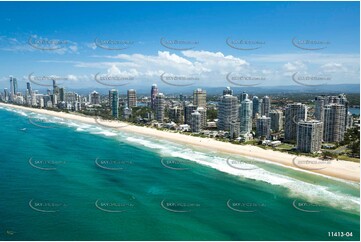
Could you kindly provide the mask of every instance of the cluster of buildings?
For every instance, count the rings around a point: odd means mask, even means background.
[[[271,107],[271,101],[269,97],[265,95],[262,99],[255,96],[251,100],[248,94],[244,92],[240,94],[239,98],[233,95],[233,91],[228,87],[223,91],[223,95],[220,100],[218,107],[218,129],[224,130],[230,132],[230,137],[246,141],[254,137],[270,139],[271,117],[270,119]],[[256,131],[255,135],[252,134],[254,123],[256,127]]]
[[[62,88],[58,87],[54,79],[52,83],[52,90],[48,89],[46,94],[41,94],[31,88],[31,83],[27,82],[27,88],[25,93],[18,92],[18,84],[16,78],[10,77],[10,92],[6,87],[0,97],[1,101],[43,108],[52,108],[67,109],[73,111],[78,111],[96,106],[100,107],[104,100],[111,115],[116,119],[127,119],[133,115],[132,110],[141,103],[141,107],[147,106],[150,110],[145,119],[147,123],[161,127],[169,128],[196,133],[208,134],[212,131],[214,137],[226,137],[233,140],[246,141],[254,139],[270,142],[278,145],[281,141],[294,144],[300,152],[313,153],[320,151],[323,142],[339,142],[343,140],[346,129],[352,126],[352,116],[348,110],[348,102],[344,93],[337,96],[316,96],[314,102],[314,112],[310,115],[308,114],[309,108],[306,104],[298,103],[290,103],[283,107],[275,107],[271,105],[271,100],[269,96],[260,97],[250,96],[244,92],[236,96],[230,87],[225,88],[218,102],[207,102],[207,94],[205,90],[199,88],[194,90],[192,98],[181,94],[177,97],[168,97],[160,92],[156,84],[151,87],[150,96],[137,97],[136,90],[132,89],[127,90],[126,98],[120,98],[118,90],[114,89],[109,90],[108,96],[104,98],[96,91],[91,92],[88,97],[79,95],[73,92],[67,92]],[[207,118],[207,111],[211,109],[217,111],[217,118],[212,120]]]
[[[243,141],[248,141],[254,139],[270,141],[269,144],[276,140],[275,144],[281,144],[277,140],[281,140],[284,142],[295,144],[298,151],[308,153],[314,153],[320,151],[323,142],[335,143],[340,142],[344,139],[344,134],[347,129],[352,126],[352,116],[348,109],[348,102],[346,97],[343,93],[337,96],[316,96],[314,102],[314,112],[309,116],[309,108],[306,104],[298,103],[290,103],[283,107],[272,107],[270,96],[265,96],[260,98],[256,96],[250,97],[247,93],[243,92],[239,96],[235,96],[232,89],[228,87],[223,91],[223,94],[216,105],[207,103],[207,94],[205,90],[199,89],[194,90],[192,98],[185,98],[182,96],[177,100],[169,98],[159,91],[158,87],[154,84],[151,89],[151,97],[149,105],[154,112],[154,116],[152,118],[165,127],[169,128],[176,127],[180,130],[190,131],[196,133],[209,133],[207,130],[217,129],[219,133],[215,136],[227,136],[228,138]],[[207,120],[207,110],[214,107],[217,111],[217,119],[211,120]],[[136,99],[135,91],[131,89],[127,94],[128,107],[132,106],[128,103],[137,103],[131,99]]]
[[[30,82],[26,83],[26,93],[19,92],[18,87],[18,82],[16,78],[10,76],[10,90],[4,87],[4,92],[0,94],[0,101],[7,102],[22,105],[44,108],[52,108],[67,109],[73,111],[77,111],[81,110],[82,106],[86,99],[82,99],[80,95],[74,92],[66,92],[64,88],[57,86],[56,80],[52,80],[52,85],[48,85],[53,89],[48,88],[46,94],[39,93],[38,89],[34,91]]]
[[[178,126],[179,129],[185,131],[199,132],[203,129],[207,128],[207,101],[206,99],[207,95],[205,90],[199,89],[194,90],[193,95],[192,101],[188,101],[187,98],[180,94],[179,100],[170,99],[166,99],[165,95],[159,92],[159,90],[156,84],[153,84],[151,90],[151,99],[150,106],[154,112],[154,119],[158,122],[163,124],[167,118],[168,123],[167,127]]]
[[[255,138],[263,140],[275,140],[279,139],[283,136],[282,141],[296,144],[296,148],[301,152],[310,153],[314,153],[321,150],[322,142],[326,142],[335,143],[343,141],[344,137],[345,131],[352,126],[352,114],[348,111],[349,107],[346,95],[342,94],[335,96],[316,96],[314,102],[314,113],[308,116],[309,107],[305,104],[299,103],[292,103],[288,104],[284,107],[272,108],[270,99],[267,95],[261,99],[254,95],[250,100],[247,93],[240,94],[240,101],[238,101],[238,97],[234,96],[231,90],[228,88],[223,91],[223,95],[218,106],[218,128],[224,130],[230,130],[230,138],[241,138],[246,141],[251,138]],[[253,135],[252,131],[252,127],[256,127]]]
[[[310,153],[314,153],[321,150],[322,142],[328,142],[335,143],[343,141],[345,131],[352,126],[352,115],[348,110],[348,102],[346,97],[343,93],[337,96],[316,96],[314,104],[314,114],[308,116],[309,107],[305,104],[299,103],[292,103],[288,104],[284,107],[272,108],[270,99],[267,95],[261,99],[254,95],[251,101],[247,93],[241,93],[239,102],[237,96],[233,96],[229,88],[224,91],[218,106],[218,128],[224,130],[230,130],[230,138],[240,138],[244,140],[255,138],[262,140],[277,140],[281,138],[284,142],[296,144],[296,148],[301,152]],[[255,126],[255,132],[252,131]]]

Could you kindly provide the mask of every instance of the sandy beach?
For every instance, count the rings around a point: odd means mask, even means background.
[[[242,156],[276,163],[298,169],[301,169],[310,172],[333,177],[356,182],[360,182],[360,164],[354,162],[339,160],[334,160],[326,162],[319,159],[303,156],[296,156],[291,154],[270,150],[266,150],[256,146],[246,145],[239,145],[223,142],[208,138],[203,138],[190,136],[178,133],[157,130],[152,128],[136,126],[116,121],[112,121],[98,120],[94,117],[82,116],[78,114],[73,114],[25,107],[8,104],[0,103],[0,106],[19,109],[54,116],[61,118],[74,120],[91,124],[98,124],[126,132],[130,132],[153,137],[158,139],[162,139],[191,146],[195,146],[200,148],[223,153]]]

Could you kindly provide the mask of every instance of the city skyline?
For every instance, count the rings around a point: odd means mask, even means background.
[[[277,146],[283,142],[291,144],[296,144],[294,148],[301,152],[312,153],[320,153],[323,141],[337,144],[344,141],[345,132],[355,126],[357,121],[349,111],[350,106],[345,94],[340,94],[336,96],[324,95],[315,96],[313,100],[308,100],[306,104],[294,100],[284,105],[272,105],[272,97],[266,95],[260,98],[244,91],[238,94],[230,87],[220,90],[218,96],[214,101],[207,101],[207,90],[199,88],[194,89],[192,97],[182,95],[167,97],[156,84],[152,84],[149,95],[138,97],[136,89],[128,89],[125,99],[120,98],[119,91],[113,88],[108,91],[108,98],[103,99],[98,92],[94,91],[84,96],[74,92],[68,92],[63,87],[59,87],[56,80],[52,80],[52,90],[48,88],[46,94],[33,90],[30,82],[26,83],[26,93],[19,92],[17,78],[9,77],[10,92],[7,88],[0,92],[0,101],[33,107],[80,112],[84,111],[93,116],[101,113],[107,118],[129,121],[142,120],[141,124],[154,125],[154,120],[158,128],[173,129],[200,134],[211,133],[213,129],[217,128],[217,134],[229,139],[229,141],[248,142],[253,140],[262,142],[262,144]],[[217,114],[211,118],[206,111]],[[144,114],[138,115],[139,109]],[[312,110],[311,115],[307,113]]]

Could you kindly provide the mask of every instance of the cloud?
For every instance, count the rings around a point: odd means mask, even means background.
[[[294,74],[295,72],[304,71],[308,68],[307,67],[305,63],[301,61],[294,61],[292,62],[287,62],[287,63],[283,65],[284,75],[287,76]]]
[[[1,43],[0,50],[4,51],[15,52],[40,52],[44,53],[46,50],[46,53],[60,54],[61,55],[68,53],[74,54],[78,54],[78,44],[75,42],[69,40],[51,39],[45,37],[41,37],[36,35],[30,35],[25,41],[21,41],[16,38],[4,36],[0,36]]]
[[[283,63],[296,61],[300,61],[307,62],[313,64],[325,64],[336,60],[339,62],[346,64],[354,64],[359,63],[360,56],[357,54],[347,54],[317,53],[311,52],[313,53],[292,53],[270,54],[265,54],[263,55],[259,54],[255,54],[248,56],[247,60],[251,62],[258,61],[256,62],[275,63]]]
[[[107,75],[110,76],[126,77],[130,77],[128,76],[135,77],[140,75],[136,69],[124,70],[120,70],[116,65],[112,65],[111,67],[107,69]]]
[[[187,57],[193,58],[200,62],[205,63],[218,63],[222,65],[223,63],[230,64],[232,63],[236,65],[248,65],[248,64],[245,60],[229,55],[225,56],[223,53],[219,52],[199,51],[187,50],[189,51],[182,51],[182,54]]]
[[[97,47],[95,43],[93,42],[91,43],[86,43],[85,46],[93,50],[97,49]]]
[[[290,77],[296,72],[313,75],[332,74],[332,81],[340,83],[346,80],[350,82],[359,82],[359,60],[356,55],[346,54],[298,53],[271,55],[250,55],[245,58],[241,58],[233,55],[227,55],[221,52],[187,50],[179,52],[173,53],[169,51],[159,51],[153,55],[147,55],[139,53],[129,54],[107,55],[100,56],[93,55],[92,58],[103,60],[90,62],[82,61],[59,61],[43,60],[42,62],[66,63],[71,64],[75,67],[89,69],[92,74],[99,72],[105,74],[128,76],[136,77],[137,81],[143,83],[148,80],[157,81],[163,73],[178,75],[196,75],[200,77],[199,85],[210,86],[220,86],[229,85],[226,80],[226,76],[230,73],[265,77],[269,80],[268,85],[294,84]]]
[[[345,72],[347,71],[347,69],[343,64],[339,63],[328,63],[321,66],[322,71],[328,73]]]
[[[78,81],[79,79],[79,77],[75,75],[68,75],[67,78],[68,80],[73,81]]]
[[[183,56],[176,54],[172,54],[168,51],[158,51],[157,55],[149,56],[151,55],[134,54],[130,55],[126,54],[122,54],[114,56],[105,56],[105,58],[113,59],[117,59],[123,62],[111,63],[102,62],[101,65],[111,65],[115,64],[116,66],[125,68],[128,67],[137,68],[140,73],[148,75],[158,75],[158,73],[165,72],[175,74],[201,74],[214,72],[215,73],[222,74],[242,69],[243,66],[248,66],[249,64],[244,60],[230,55],[226,56],[220,52],[196,51],[185,51],[181,52]],[[82,64],[84,67],[86,64]]]
[[[70,46],[69,45],[69,49],[74,53],[77,53],[78,51],[78,46],[74,45]]]

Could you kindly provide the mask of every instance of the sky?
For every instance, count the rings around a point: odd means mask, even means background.
[[[304,85],[308,86],[329,84],[360,83],[360,22],[359,2],[25,2],[0,2],[0,88],[8,88],[10,75],[18,78],[19,86],[25,88],[26,82],[30,80],[36,88],[48,84],[53,77],[67,89],[85,87],[108,87],[115,86],[125,89],[149,86],[153,83],[160,85],[169,85],[175,88],[182,86],[210,86],[214,87],[235,86],[255,86]]]

